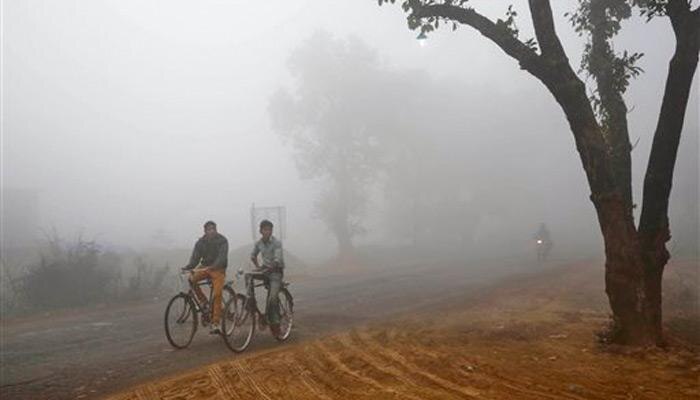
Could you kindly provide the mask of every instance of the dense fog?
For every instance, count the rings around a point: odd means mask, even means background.
[[[601,256],[602,242],[581,163],[563,113],[547,90],[494,45],[467,27],[440,29],[419,43],[398,6],[378,7],[376,1],[311,1],[295,2],[3,1],[2,148],[3,252],[40,246],[52,232],[60,238],[95,240],[103,249],[141,251],[156,248],[188,250],[201,233],[204,220],[215,220],[233,248],[251,244],[251,206],[282,206],[286,209],[285,250],[311,262],[327,261],[339,251],[333,228],[339,201],[349,214],[347,236],[356,249],[409,247],[453,254],[461,258],[529,255],[531,238],[540,223],[546,223],[552,233],[557,257]],[[643,52],[641,77],[634,79],[626,96],[629,109],[635,203],[641,203],[641,189],[673,41],[670,25],[664,21],[633,18],[623,29],[616,49]],[[696,77],[681,141],[670,208],[673,251],[689,254],[698,252],[698,93]],[[556,1],[557,29],[576,68],[583,44],[563,14],[576,6],[573,1]],[[522,37],[532,36],[526,2],[515,1]],[[474,1],[487,16],[503,16],[507,3]]]
[[[275,0],[0,0],[0,399],[253,398],[622,398],[697,398],[700,339],[699,88],[695,71],[678,150],[668,211],[665,202],[683,102],[692,78],[699,0],[688,1],[695,11],[680,10],[685,2],[563,0],[545,1]],[[659,120],[669,66],[677,42],[670,21],[681,32],[670,92]],[[484,31],[427,16],[431,12],[451,12]],[[657,138],[645,204],[642,198],[646,169],[659,119]],[[566,57],[548,32],[550,4]],[[648,18],[638,8],[660,6],[667,15]],[[535,9],[539,41],[535,40],[530,9]],[[610,41],[602,37],[615,30],[618,17],[622,28]],[[470,6],[489,19],[461,8]]]

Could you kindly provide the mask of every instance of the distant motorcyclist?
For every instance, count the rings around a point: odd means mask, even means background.
[[[550,233],[545,223],[541,223],[537,231],[534,235],[535,242],[537,254],[537,258],[538,262],[542,262],[546,260],[552,248],[553,244]]]

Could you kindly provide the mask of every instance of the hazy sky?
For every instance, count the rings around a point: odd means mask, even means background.
[[[215,219],[234,246],[250,241],[249,210],[250,204],[287,206],[289,245],[310,253],[323,239],[324,225],[309,218],[316,186],[299,180],[289,147],[270,129],[266,106],[275,88],[291,85],[286,62],[292,50],[320,28],[340,37],[355,35],[374,48],[387,68],[425,70],[434,78],[494,89],[495,96],[521,96],[524,104],[519,110],[497,110],[483,118],[497,118],[497,112],[516,113],[526,118],[531,110],[551,116],[552,121],[542,121],[541,131],[523,132],[553,151],[533,157],[534,162],[569,173],[580,202],[569,206],[593,217],[593,210],[571,134],[557,105],[539,82],[523,71],[499,49],[466,26],[455,31],[443,29],[431,36],[426,47],[419,46],[398,5],[378,7],[375,0],[243,1],[71,1],[2,0],[2,167],[3,187],[38,190],[41,228],[54,226],[66,235],[82,234],[114,244],[149,247],[153,233],[160,228],[172,236],[177,245],[190,246],[206,219]],[[642,137],[634,152],[635,190],[639,193],[668,62],[673,49],[670,25],[664,20],[644,25],[638,18],[624,30],[617,47],[646,53],[641,65],[646,73],[634,82],[628,94],[632,140]],[[582,45],[562,15],[576,2],[556,0],[557,27],[576,67]],[[697,83],[684,140],[679,163],[697,163]],[[510,2],[474,1],[488,15],[502,15]],[[515,1],[523,37],[531,37],[525,1]],[[557,207],[556,197],[545,207]]]

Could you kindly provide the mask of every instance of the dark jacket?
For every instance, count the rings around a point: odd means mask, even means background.
[[[189,263],[185,268],[190,269],[197,267],[200,263],[204,266],[209,266],[218,269],[227,269],[228,249],[228,240],[222,235],[218,233],[210,239],[203,235],[195,244]]]

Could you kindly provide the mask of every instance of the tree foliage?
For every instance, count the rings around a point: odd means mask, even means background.
[[[274,128],[288,139],[296,150],[296,162],[302,177],[319,182],[322,188],[316,203],[316,214],[335,235],[339,243],[341,253],[352,251],[352,238],[364,231],[362,221],[371,187],[378,180],[379,150],[376,138],[382,128],[379,123],[381,112],[370,105],[378,94],[378,88],[374,85],[380,72],[377,57],[364,43],[355,38],[344,40],[335,38],[324,32],[318,32],[293,53],[289,61],[289,68],[296,85],[293,91],[280,88],[271,100],[269,108]]]

